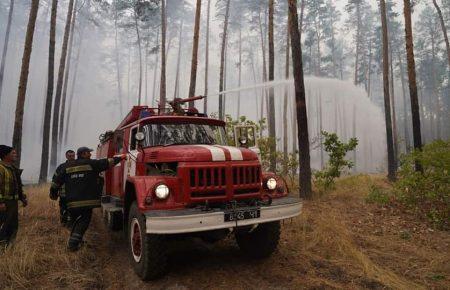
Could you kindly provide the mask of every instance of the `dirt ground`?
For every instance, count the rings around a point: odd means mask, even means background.
[[[395,207],[366,203],[365,199],[370,185],[389,187],[384,178],[377,176],[356,176],[340,180],[336,190],[326,195],[304,203],[304,209],[301,216],[283,223],[281,240],[277,252],[268,259],[260,261],[249,260],[242,256],[232,236],[213,245],[194,239],[181,241],[172,246],[170,260],[171,270],[167,276],[159,280],[145,283],[139,280],[132,270],[127,253],[127,246],[122,234],[108,232],[102,222],[98,211],[86,236],[87,245],[78,253],[69,253],[64,249],[69,232],[58,224],[57,205],[48,199],[47,188],[31,187],[27,189],[30,197],[30,206],[21,212],[21,227],[15,246],[0,254],[0,288],[139,289],[388,289],[450,289],[450,233],[432,229],[426,222],[417,220],[411,215]]]

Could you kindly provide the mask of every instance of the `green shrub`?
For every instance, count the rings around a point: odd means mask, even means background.
[[[349,169],[353,167],[353,162],[349,160],[345,159],[347,152],[354,150],[359,142],[356,138],[351,138],[348,143],[341,142],[338,136],[334,133],[329,133],[325,131],[322,131],[324,150],[329,154],[329,159],[324,169],[320,171],[317,171],[314,175],[315,179],[314,181],[319,190],[323,192],[333,188],[335,183],[334,180],[341,176],[342,172],[345,168]]]
[[[450,141],[436,141],[432,143],[424,146],[422,151],[415,151],[407,155],[402,156],[400,169],[398,173],[399,178],[394,187],[395,194],[398,200],[421,216],[426,217],[438,228],[450,229]],[[423,166],[423,173],[414,171],[414,164],[416,160]]]
[[[390,200],[390,198],[389,194],[379,187],[374,185],[370,185],[369,188],[369,192],[365,199],[367,203],[376,203],[382,205],[387,205]]]

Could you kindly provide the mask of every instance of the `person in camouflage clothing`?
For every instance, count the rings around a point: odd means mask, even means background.
[[[19,223],[18,218],[18,199],[22,202],[23,206],[27,206],[27,200],[25,195],[23,192],[23,187],[21,177],[22,170],[15,167],[13,163],[17,161],[17,156],[16,152],[12,147],[4,145],[0,145],[0,226],[0,245],[4,246],[8,246],[14,239],[18,230]]]

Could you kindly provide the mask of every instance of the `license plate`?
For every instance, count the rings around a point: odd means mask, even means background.
[[[260,210],[258,209],[247,209],[243,210],[238,210],[230,212],[226,212],[224,216],[224,221],[226,222],[230,222],[239,220],[243,220],[259,218],[260,216]]]

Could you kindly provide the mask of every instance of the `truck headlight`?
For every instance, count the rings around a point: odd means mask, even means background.
[[[166,199],[168,196],[170,192],[170,191],[167,185],[163,184],[157,185],[154,191],[157,198],[162,199]]]
[[[272,178],[270,178],[266,181],[266,185],[269,190],[274,190],[276,188],[277,184],[277,183],[276,179],[271,177]]]

